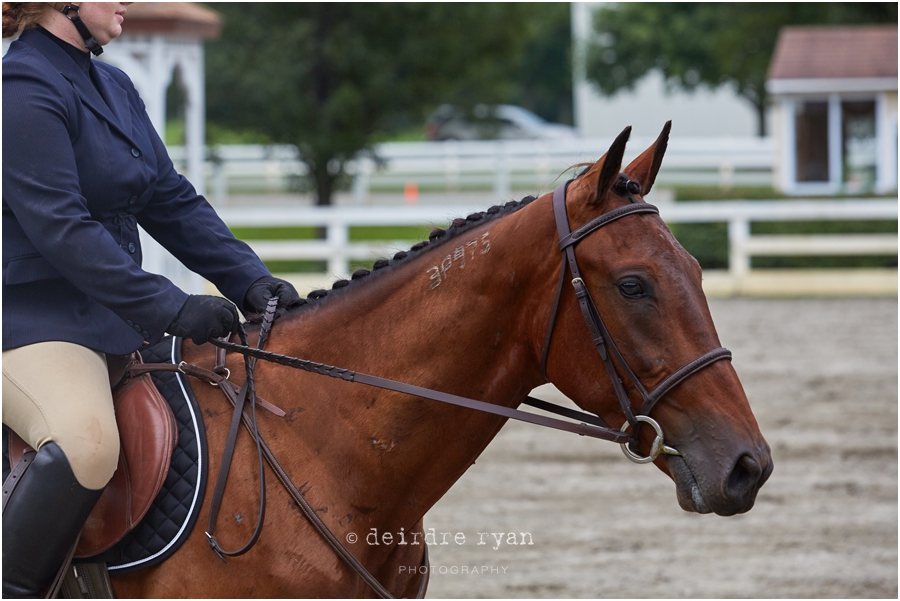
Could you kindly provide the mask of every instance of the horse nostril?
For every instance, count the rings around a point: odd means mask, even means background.
[[[755,489],[760,479],[763,470],[758,461],[748,454],[743,454],[736,463],[728,479],[728,492],[733,496],[741,496]]]

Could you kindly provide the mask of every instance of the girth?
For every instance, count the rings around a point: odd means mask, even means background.
[[[568,268],[576,298],[595,346],[600,355],[626,420],[621,432],[633,427],[630,443],[636,444],[640,423],[649,423],[657,433],[648,456],[644,457],[639,456],[623,444],[622,449],[630,459],[641,464],[651,461],[660,453],[679,454],[676,450],[665,445],[661,427],[649,415],[653,408],[669,390],[690,376],[711,364],[723,359],[731,359],[732,353],[724,348],[713,349],[678,369],[667,377],[651,392],[647,391],[622,355],[610,334],[595,304],[583,279],[575,255],[575,247],[577,243],[596,230],[617,220],[633,214],[646,213],[658,214],[658,208],[646,202],[634,202],[604,213],[572,232],[569,225],[565,201],[569,180],[555,189],[552,201],[559,239],[558,246],[563,255],[557,292],[544,341],[541,364],[542,371],[547,381],[547,364],[552,337]],[[635,414],[631,401],[617,372],[613,357],[632,385],[640,394],[642,401],[639,411]]]

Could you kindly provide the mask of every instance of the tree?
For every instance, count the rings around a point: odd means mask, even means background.
[[[347,162],[370,149],[379,135],[424,120],[425,111],[444,101],[467,104],[499,102],[510,96],[515,86],[511,73],[526,41],[519,33],[526,27],[527,5],[490,3],[212,3],[225,19],[222,37],[207,46],[207,112],[209,121],[224,126],[253,129],[267,135],[275,143],[295,144],[315,186],[317,204],[328,204]]]
[[[514,74],[515,87],[509,102],[522,106],[551,121],[569,124],[573,124],[572,49],[570,3],[545,2],[527,4],[527,21],[525,30],[518,33],[526,40]]]
[[[594,15],[595,41],[588,45],[586,57],[587,78],[597,84],[603,94],[612,94],[622,89],[633,89],[636,82],[652,69],[660,69],[671,86],[692,90],[701,85],[716,87],[725,84],[734,84],[738,94],[753,105],[757,113],[759,136],[766,134],[765,113],[768,101],[765,85],[766,75],[779,30],[787,24],[843,24],[885,22],[897,23],[897,3],[624,3],[613,7],[600,9]]]

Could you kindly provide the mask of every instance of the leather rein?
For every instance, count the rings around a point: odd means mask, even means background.
[[[678,451],[666,445],[661,428],[648,414],[669,390],[693,374],[719,360],[732,358],[729,350],[722,348],[713,349],[671,373],[651,393],[645,389],[616,346],[592,299],[578,267],[574,249],[578,242],[594,231],[621,218],[638,213],[658,213],[658,208],[645,202],[636,202],[606,212],[572,232],[569,228],[565,203],[566,191],[571,179],[553,192],[553,206],[559,237],[559,248],[563,255],[560,277],[542,350],[541,367],[545,379],[551,341],[568,270],[572,276],[571,283],[590,334],[605,366],[626,420],[620,429],[612,428],[597,415],[570,409],[528,396],[521,402],[535,408],[580,422],[574,423],[354,371],[262,350],[274,320],[278,298],[269,299],[256,349],[250,346],[242,327],[239,332],[242,344],[236,344],[224,339],[210,339],[210,343],[218,347],[216,368],[212,371],[182,362],[178,365],[154,364],[135,365],[128,370],[133,375],[154,371],[173,371],[199,378],[219,387],[235,408],[212,502],[206,535],[211,546],[221,559],[245,553],[258,539],[264,519],[265,491],[262,462],[264,458],[306,517],[331,547],[379,597],[394,598],[344,546],[321,519],[286,473],[257,429],[255,409],[258,403],[281,416],[285,413],[255,395],[253,373],[256,360],[263,360],[321,375],[429,399],[542,426],[618,443],[628,458],[638,463],[650,463],[661,453],[679,455]],[[260,510],[256,529],[248,543],[241,549],[231,552],[222,550],[213,534],[240,422],[248,429],[257,445],[260,462]],[[225,349],[244,355],[247,378],[240,388],[229,381],[224,356]],[[652,426],[656,434],[649,456],[640,456],[627,447],[637,442],[637,431],[642,422]],[[618,363],[622,371],[643,399],[640,409],[635,412],[614,363]],[[430,571],[426,545],[422,563],[424,574],[416,598],[423,598]]]

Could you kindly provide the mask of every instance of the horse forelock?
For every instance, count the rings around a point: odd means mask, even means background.
[[[429,239],[416,243],[407,251],[399,251],[389,259],[383,258],[375,261],[371,270],[367,269],[358,269],[351,275],[351,279],[340,279],[334,282],[330,290],[322,289],[313,290],[296,305],[285,310],[279,310],[276,318],[301,312],[310,307],[320,306],[331,298],[343,296],[346,289],[353,290],[358,288],[360,283],[370,281],[374,278],[395,272],[398,267],[408,263],[412,259],[427,253],[432,250],[485,223],[495,221],[518,211],[538,198],[529,194],[519,201],[509,201],[502,205],[495,205],[482,212],[473,213],[464,218],[453,219],[447,228],[434,228],[429,235]],[[263,314],[247,314],[247,324],[260,325]]]
[[[639,183],[637,189],[628,187],[630,183],[632,186],[637,182],[632,182],[628,174],[621,171],[618,175],[611,191],[620,197],[627,200],[631,203],[640,202],[635,198],[635,194],[642,194]],[[581,163],[570,166],[567,171],[579,168],[584,168],[574,176],[571,180],[576,181],[587,175],[597,163]]]

